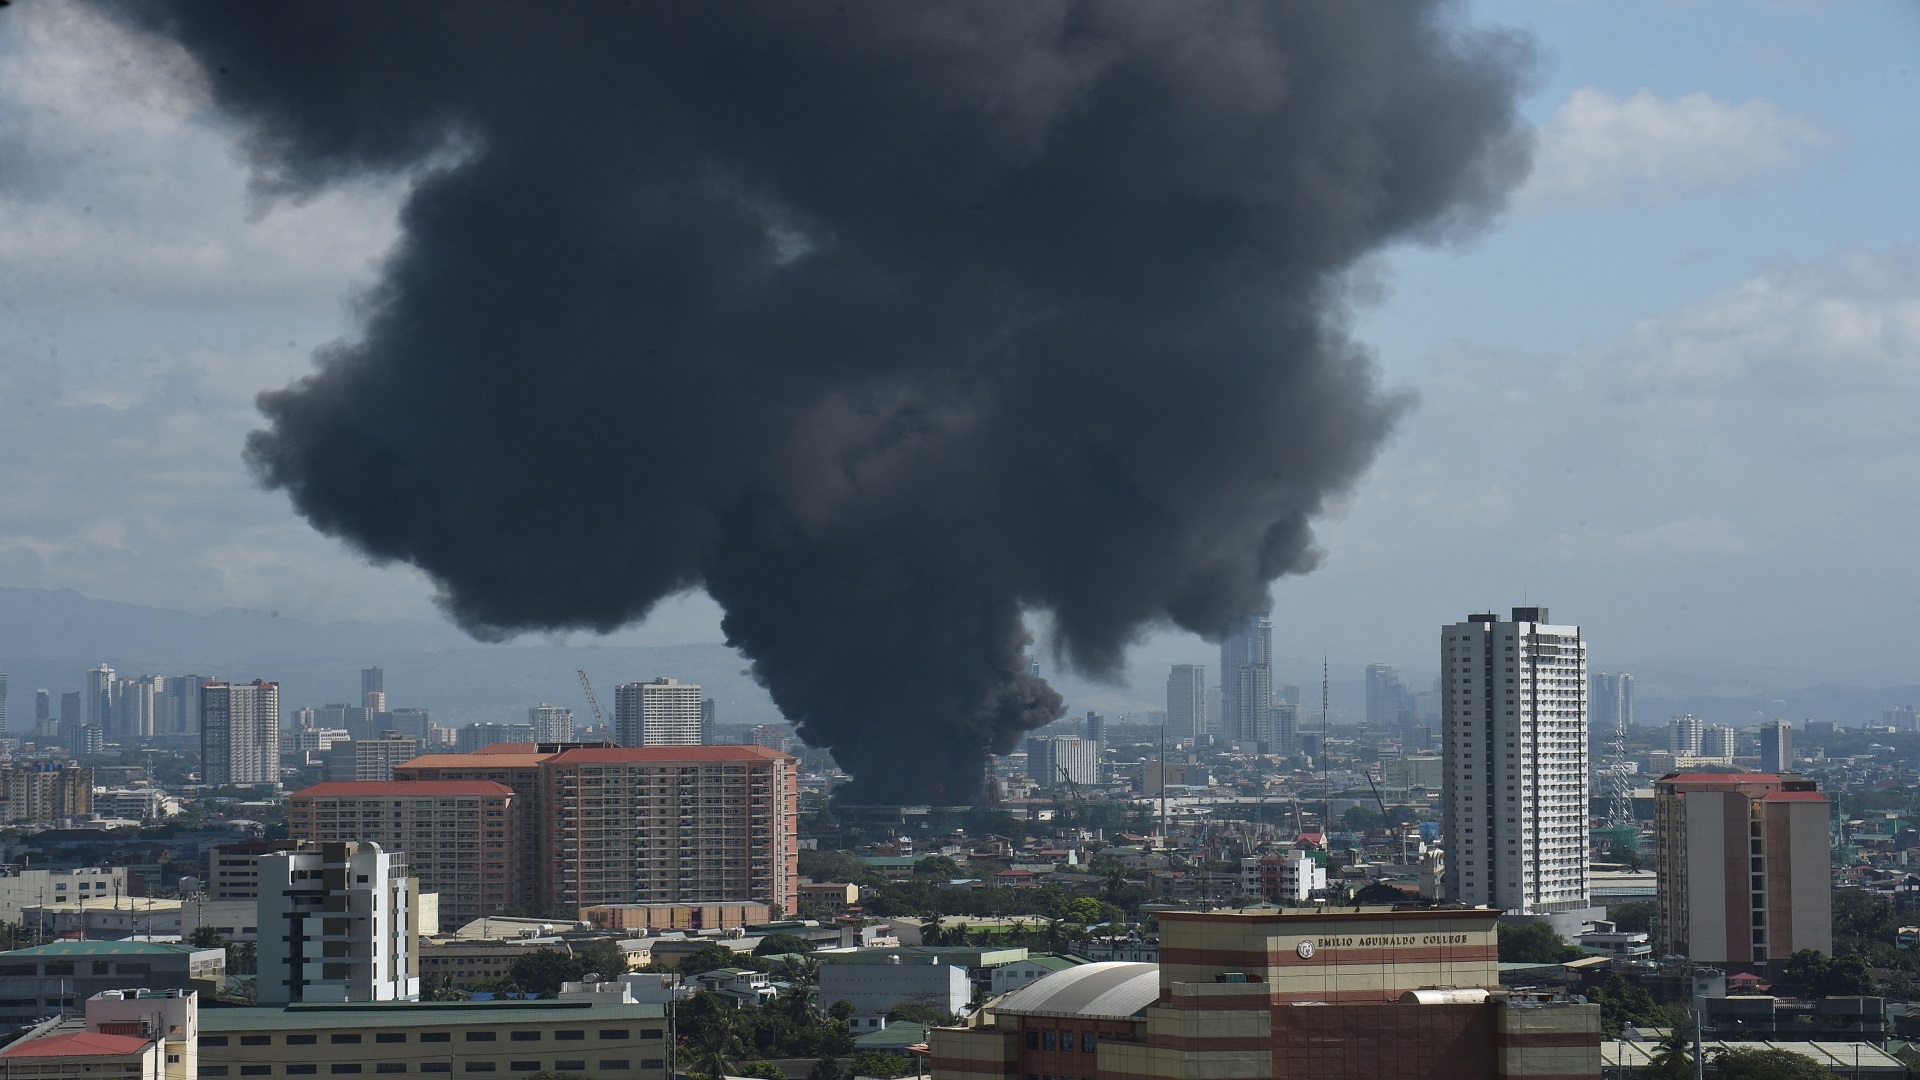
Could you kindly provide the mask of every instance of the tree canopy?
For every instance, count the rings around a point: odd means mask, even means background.
[[[1498,956],[1501,963],[1535,963],[1539,964],[1562,963],[1585,955],[1580,949],[1566,944],[1547,922],[1534,922],[1511,924],[1502,922],[1498,927]]]

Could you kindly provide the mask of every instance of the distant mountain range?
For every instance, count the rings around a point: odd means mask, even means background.
[[[390,706],[427,706],[439,723],[524,722],[528,706],[544,701],[571,707],[582,721],[590,715],[575,670],[587,670],[604,708],[611,710],[614,685],[663,675],[701,684],[716,702],[723,725],[777,723],[783,719],[767,693],[748,674],[746,660],[722,643],[640,646],[477,643],[447,623],[425,621],[309,623],[261,611],[226,609],[208,615],[88,598],[75,591],[0,587],[0,671],[10,675],[10,715],[14,731],[31,728],[34,690],[43,686],[55,694],[80,689],[84,670],[105,662],[121,674],[194,674],[241,680],[278,679],[285,710],[356,700],[361,667],[384,667]],[[1783,694],[1673,693],[1687,683],[1668,677],[1658,697],[1643,692],[1637,711],[1640,724],[1660,724],[1669,715],[1689,712],[1715,723],[1742,725],[1776,717],[1828,719],[1850,726],[1879,722],[1884,707],[1920,703],[1920,684],[1876,688],[1823,684]],[[1114,719],[1164,707],[1166,662],[1209,659],[1141,650],[1129,664],[1127,685],[1109,685],[1057,670],[1043,657],[1044,673],[1066,698],[1074,716],[1094,708]],[[1333,682],[1330,697],[1335,721],[1357,720],[1364,711],[1364,687],[1357,679]],[[1308,708],[1317,710],[1318,684],[1302,687]]]

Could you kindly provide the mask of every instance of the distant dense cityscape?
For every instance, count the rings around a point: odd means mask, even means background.
[[[614,684],[607,715],[586,672],[577,673],[585,710],[536,702],[523,723],[440,727],[427,704],[389,702],[383,668],[365,667],[351,703],[283,704],[276,681],[79,671],[79,690],[35,689],[31,723],[6,737],[0,784],[7,848],[0,911],[11,950],[0,962],[0,1021],[22,1032],[3,1055],[59,1056],[119,1032],[138,990],[192,1021],[198,1075],[300,1075],[226,1032],[327,1033],[329,1067],[440,1072],[433,1055],[364,1058],[338,1037],[362,1022],[332,1009],[377,1005],[394,1047],[509,1023],[531,1043],[606,1023],[602,1058],[465,1047],[459,1068],[648,1078],[725,1068],[763,1076],[930,1071],[937,1076],[1068,1075],[1056,1058],[1071,1051],[1089,1074],[1173,1076],[1151,1048],[1171,1046],[1190,1064],[1229,1054],[1295,1062],[1285,1076],[1349,1075],[1299,1049],[1341,1040],[1286,1005],[1337,1000],[1377,1052],[1420,1061],[1439,1022],[1474,1075],[1650,1075],[1697,1024],[1702,1045],[1867,1059],[1904,1071],[1920,985],[1916,804],[1920,743],[1913,706],[1889,703],[1878,726],[1779,716],[1736,727],[1685,715],[1644,722],[1631,673],[1591,670],[1582,630],[1535,607],[1472,616],[1440,629],[1440,677],[1417,691],[1390,665],[1367,665],[1362,722],[1332,722],[1321,685],[1277,679],[1267,615],[1241,619],[1213,664],[1172,665],[1164,712],[1063,717],[995,761],[980,805],[856,805],[835,796],[846,775],[784,725],[726,726],[700,685],[663,676]],[[1230,1051],[1203,1033],[1147,1038],[1165,1009],[1232,1024],[1272,1011],[1286,1029]],[[140,1031],[123,1056],[178,1053],[180,1040]],[[1259,985],[1254,999],[1206,996],[1221,980]]]

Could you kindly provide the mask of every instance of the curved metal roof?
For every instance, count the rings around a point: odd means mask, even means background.
[[[1137,1017],[1159,998],[1159,966],[1151,963],[1103,962],[1087,964],[1052,973],[1006,996],[992,1007],[994,1012],[1027,1015],[1120,1019]]]

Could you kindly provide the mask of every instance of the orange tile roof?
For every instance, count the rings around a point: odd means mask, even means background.
[[[393,795],[423,796],[442,795],[482,795],[493,796],[514,794],[510,787],[493,781],[477,780],[454,780],[450,781],[335,781],[323,782],[295,793],[291,797],[310,796],[370,796]]]
[[[792,755],[772,748],[755,745],[676,745],[660,746],[570,749],[553,757],[556,763],[624,762],[647,761],[725,761],[794,759]]]
[[[79,1057],[123,1056],[138,1053],[148,1045],[148,1040],[138,1036],[114,1035],[86,1031],[45,1037],[15,1043],[0,1052],[0,1058]]]

